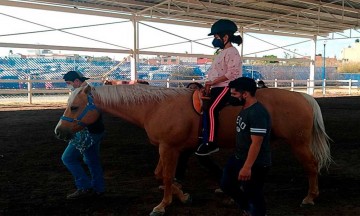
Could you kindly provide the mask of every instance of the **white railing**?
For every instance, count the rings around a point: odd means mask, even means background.
[[[273,80],[264,80],[264,81],[269,87],[273,87],[278,88],[287,89],[291,91],[302,91],[309,92],[310,89],[319,90],[321,90],[321,94],[324,96],[331,92],[336,92],[336,89],[337,90],[343,94],[344,94],[344,90],[347,91],[348,96],[349,95],[353,95],[351,94],[356,92],[353,91],[358,91],[360,87],[356,84],[360,81],[351,79],[347,80],[308,80],[310,79],[304,80],[293,80],[295,79],[287,80],[280,80],[277,79]],[[314,86],[312,88],[311,86],[311,82],[314,82]]]
[[[312,80],[280,80],[276,79],[274,80],[263,80],[269,88],[273,88],[271,87],[291,90],[289,91],[308,92],[311,88],[313,91],[315,96],[319,96],[348,95],[359,95],[360,89],[358,86],[358,80]],[[65,95],[71,92],[66,88],[60,88],[56,89],[52,88],[47,89],[45,88],[33,88],[33,83],[64,83],[64,80],[0,80],[0,84],[3,83],[20,83],[28,85],[26,89],[0,89],[0,96],[3,101],[11,97],[15,97],[18,95],[27,95],[27,103],[32,104],[34,95],[39,94],[49,94],[53,95],[60,94]],[[191,82],[198,82],[204,85],[205,80],[168,80],[147,80],[151,85],[166,86],[167,88],[174,87],[183,87],[187,84]],[[102,83],[102,80],[88,80],[92,82]],[[310,86],[311,82],[315,83],[313,87]]]

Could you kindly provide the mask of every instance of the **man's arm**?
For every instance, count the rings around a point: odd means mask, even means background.
[[[244,164],[244,165],[240,171],[238,176],[238,180],[246,181],[251,179],[251,169],[260,151],[262,143],[264,138],[263,136],[255,135],[251,135],[251,138],[252,142],[250,146],[246,160]]]

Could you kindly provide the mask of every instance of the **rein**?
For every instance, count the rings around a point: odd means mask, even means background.
[[[88,102],[85,108],[80,115],[76,118],[71,118],[64,115],[59,119],[64,120],[70,122],[75,122],[79,125],[83,127],[85,127],[88,125],[82,122],[81,121],[81,120],[87,113],[89,111],[95,110],[99,112],[99,111],[95,105],[93,99],[92,95],[90,94],[88,94],[87,99],[88,97]]]

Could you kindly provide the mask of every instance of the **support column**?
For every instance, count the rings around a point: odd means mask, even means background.
[[[29,104],[32,104],[32,93],[33,95],[32,91],[32,87],[31,76],[29,72],[28,76],[28,80],[27,85],[28,83],[27,87],[28,85],[28,100]]]
[[[239,30],[240,34],[241,38],[242,36],[243,43],[241,45],[241,54],[240,52],[241,56],[242,57],[243,57],[243,53],[244,45],[243,47],[244,39],[244,31],[242,27],[241,26],[240,32]]]
[[[311,44],[310,51],[311,49],[310,54],[311,59],[310,66],[309,83],[308,89],[307,87],[307,92],[309,95],[313,95],[314,93],[314,86],[315,74],[315,70],[316,52],[316,46],[317,36],[314,36],[314,37]]]
[[[139,58],[138,54],[139,40],[139,24],[136,18],[136,16],[133,16],[132,23],[133,21],[134,37],[134,42],[133,46],[132,55],[130,61],[131,59],[131,80],[133,80],[137,79],[137,66],[136,68]]]

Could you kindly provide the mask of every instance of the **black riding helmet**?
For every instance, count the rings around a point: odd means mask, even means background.
[[[233,21],[225,19],[220,19],[213,24],[211,28],[211,32],[207,35],[209,36],[221,33],[235,33],[237,30],[238,29],[236,24]]]

